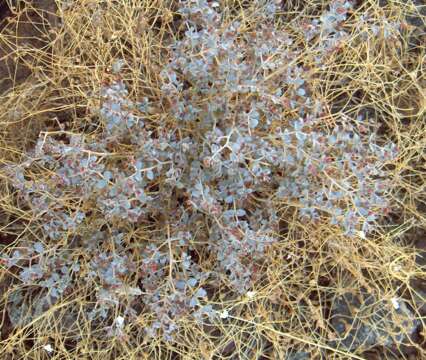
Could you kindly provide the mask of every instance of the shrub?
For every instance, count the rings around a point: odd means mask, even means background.
[[[280,17],[278,2],[272,1],[256,2],[263,20],[252,24],[243,19],[229,20],[219,3],[202,0],[180,1],[178,13],[184,30],[178,33],[167,49],[168,62],[158,75],[161,90],[159,98],[148,94],[140,99],[133,99],[122,76],[124,60],[115,62],[113,80],[100,86],[96,121],[101,125],[95,132],[61,130],[41,133],[34,150],[28,152],[23,163],[5,167],[17,194],[18,201],[27,206],[39,226],[34,235],[50,246],[48,251],[40,241],[2,258],[9,269],[16,268],[21,282],[42,291],[44,302],[51,304],[82,282],[96,289],[89,315],[90,321],[101,322],[111,336],[123,336],[124,315],[132,320],[145,314],[149,320],[145,330],[148,337],[163,336],[166,341],[173,341],[180,323],[191,317],[199,326],[216,321],[221,309],[210,304],[208,300],[225,287],[235,296],[248,294],[265,279],[268,255],[283,236],[280,226],[283,206],[293,210],[302,221],[328,224],[335,232],[351,238],[370,236],[389,209],[393,183],[386,165],[397,157],[397,147],[377,136],[379,124],[357,113],[328,113],[328,103],[313,92],[315,78],[311,75],[301,42],[313,40],[314,66],[321,70],[349,34],[344,26],[354,5],[348,1],[333,1],[328,9],[304,26],[301,38],[280,29],[275,20]],[[145,230],[146,243],[132,245],[132,233]],[[160,108],[165,111],[164,124],[155,123],[152,111]],[[76,248],[84,252],[79,258],[71,255]]]

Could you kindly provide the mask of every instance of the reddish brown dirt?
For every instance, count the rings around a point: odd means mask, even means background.
[[[49,39],[40,37],[46,31],[41,28],[49,27],[54,20],[55,4],[53,0],[36,0],[32,1],[10,0],[0,0],[0,30],[1,34],[0,41],[0,94],[3,94],[15,86],[23,82],[31,73],[29,66],[25,64],[22,58],[18,60],[14,55],[14,50],[19,46],[25,45],[26,47],[37,48],[48,45]],[[12,9],[10,5],[14,6]]]

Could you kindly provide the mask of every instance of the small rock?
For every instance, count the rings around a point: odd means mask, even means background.
[[[377,346],[384,346],[389,347],[396,343],[400,344],[407,340],[407,334],[410,335],[414,334],[420,324],[413,313],[402,299],[398,300],[398,309],[395,308],[395,304],[389,301],[377,301],[372,295],[365,293],[355,294],[347,293],[338,297],[332,306],[330,318],[332,327],[339,339],[331,342],[332,346],[342,346],[349,351],[360,350],[365,350]]]
[[[49,353],[53,352],[54,349],[53,348],[51,345],[52,344],[46,344],[48,345],[44,345],[43,348]]]
[[[307,360],[311,359],[310,354],[310,353],[303,351],[298,351],[296,352],[292,352],[291,354],[287,354],[285,358],[285,360]]]
[[[424,280],[416,279],[409,284],[412,288],[412,299],[420,316],[426,316],[426,281]]]

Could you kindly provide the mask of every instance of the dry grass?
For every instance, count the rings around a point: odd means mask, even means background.
[[[328,312],[333,301],[342,293],[368,291],[377,299],[387,301],[396,296],[406,299],[425,329],[424,313],[419,312],[419,284],[426,284],[426,271],[416,259],[416,244],[426,229],[426,139],[425,46],[418,27],[411,25],[407,19],[421,16],[411,1],[389,1],[386,6],[379,6],[377,1],[362,2],[345,26],[352,32],[351,40],[330,56],[325,69],[311,68],[315,95],[326,100],[329,105],[328,121],[332,121],[339,113],[364,112],[381,124],[383,138],[393,139],[400,151],[393,168],[393,180],[397,183],[392,212],[377,233],[367,239],[347,238],[324,223],[309,224],[299,221],[290,205],[282,203],[282,239],[271,252],[265,265],[265,277],[250,296],[239,297],[225,292],[215,294],[210,302],[229,311],[229,319],[204,327],[184,321],[174,344],[157,339],[147,341],[144,336],[145,317],[126,328],[127,338],[118,340],[107,339],[89,323],[85,311],[89,293],[94,291],[83,284],[65,299],[23,327],[11,329],[5,310],[0,320],[2,331],[1,359],[284,359],[291,349],[308,352],[311,359],[374,359],[374,354],[360,351],[352,353],[339,346],[329,345],[335,334],[330,326]],[[117,57],[127,60],[122,76],[134,98],[160,96],[158,74],[167,57],[167,46],[176,33],[174,1],[160,0],[94,0],[56,1],[59,10],[54,14],[24,0],[0,35],[0,41],[7,54],[2,58],[17,69],[28,68],[31,75],[16,82],[0,96],[0,157],[2,165],[20,161],[24,151],[34,145],[40,131],[57,131],[62,123],[71,132],[87,131],[92,122],[94,111],[99,105],[99,88],[114,77],[110,70]],[[18,204],[11,188],[2,180],[0,194],[2,251],[11,251],[36,233],[33,216]],[[368,10],[375,19],[404,22],[405,31],[394,42],[385,41],[382,34],[360,41],[355,26],[360,15]],[[279,25],[297,37],[301,20],[313,14],[327,1],[287,1],[287,10],[300,9]],[[4,308],[13,289],[20,286],[12,272],[0,270],[0,308]],[[255,14],[244,8],[246,1],[226,0],[230,17],[239,17],[247,22],[255,21]],[[152,109],[152,118],[161,126],[167,126],[169,119],[166,110]],[[409,341],[417,359],[425,356],[421,339]],[[39,39],[37,43],[16,30],[33,22],[33,36]],[[147,241],[149,234],[139,229],[134,235],[135,243]],[[310,63],[312,44],[305,44],[304,63]],[[55,350],[50,356],[43,347],[50,343]],[[395,358],[407,357],[394,348]],[[379,352],[378,358],[393,357]],[[416,35],[420,44],[413,46]]]

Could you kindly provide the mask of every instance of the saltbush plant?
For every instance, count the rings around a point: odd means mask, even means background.
[[[327,66],[338,57],[345,40],[358,44],[371,34],[379,36],[378,26],[384,26],[383,41],[397,39],[401,30],[397,21],[378,24],[366,9],[358,23],[353,17],[356,2],[335,0],[313,16],[306,17],[295,32],[280,25],[285,20],[280,1],[255,1],[242,11],[258,20],[251,22],[244,16],[236,16],[221,2],[202,0],[177,1],[173,17],[174,35],[168,38],[156,76],[157,92],[144,91],[139,95],[134,82],[125,81],[130,58],[114,57],[108,80],[99,84],[89,112],[91,127],[72,127],[40,132],[34,147],[26,150],[21,161],[3,166],[16,201],[31,218],[32,235],[11,252],[2,256],[2,263],[23,286],[12,290],[9,314],[14,326],[25,326],[83,287],[93,289],[83,310],[90,328],[98,329],[109,337],[127,340],[126,329],[137,326],[143,318],[143,339],[178,344],[189,322],[201,330],[228,321],[231,308],[224,305],[241,298],[252,298],[271,276],[270,262],[293,234],[283,224],[293,221],[311,228],[326,228],[345,241],[363,244],[380,235],[394,204],[393,195],[397,190],[392,166],[400,154],[395,143],[380,134],[382,123],[359,111],[331,111],[329,102],[316,91],[318,79],[327,75]],[[41,305],[33,308],[25,302],[29,293],[37,297]],[[353,23],[363,30],[353,34]],[[276,261],[290,260],[289,255]]]
[[[181,38],[170,46],[171,60],[161,73],[163,102],[175,120],[175,127],[150,131],[145,128],[147,100],[138,105],[130,100],[124,81],[117,81],[101,88],[101,106],[98,116],[105,130],[90,140],[83,134],[63,134],[67,141],[55,139],[55,134],[42,134],[25,167],[43,166],[52,170],[49,182],[25,181],[23,166],[14,166],[14,184],[29,203],[42,225],[42,234],[51,241],[78,234],[85,225],[87,210],[109,221],[136,224],[150,217],[161,216],[167,224],[173,224],[173,233],[188,232],[184,237],[172,241],[171,252],[180,257],[191,248],[188,240],[203,236],[217,260],[212,270],[218,275],[228,274],[229,283],[238,293],[248,292],[261,275],[256,271],[266,252],[278,239],[278,217],[271,200],[297,203],[299,216],[313,221],[325,216],[349,236],[371,232],[379,215],[387,206],[386,195],[392,188],[383,165],[396,156],[394,144],[377,145],[374,126],[361,118],[354,119],[343,114],[338,117],[334,126],[324,126],[322,102],[309,95],[309,79],[289,49],[293,42],[289,34],[277,31],[270,21],[270,8],[264,21],[244,34],[239,33],[240,22],[224,23],[218,4],[200,0],[182,3],[179,12],[187,29]],[[152,326],[168,335],[177,327],[172,321],[181,311],[196,312],[199,301],[208,294],[200,286],[191,299],[183,284],[168,294],[150,294],[144,301],[160,317]],[[154,264],[158,269],[141,280],[147,293],[169,285],[181,276],[195,288],[201,275],[190,256],[183,275],[173,263],[169,252],[159,253]],[[99,254],[91,260],[89,276],[107,288],[124,286],[120,277],[130,273],[126,260],[118,255]],[[335,2],[320,18],[320,35],[326,41],[337,32],[336,28],[345,18],[351,3]],[[41,268],[44,261],[40,260],[19,273],[26,283],[39,280],[42,287],[52,283],[53,277],[44,278]],[[128,144],[130,151],[118,160],[107,150],[112,141]],[[99,299],[104,304],[119,304],[115,296],[102,291]],[[200,220],[209,225],[204,235],[195,235],[194,230]],[[68,276],[60,288],[52,287],[50,296],[58,296],[58,291],[70,285]],[[76,210],[62,204],[66,197],[75,197]],[[283,114],[289,106],[293,111],[293,118],[283,120]],[[259,204],[253,203],[254,193],[265,200]],[[184,199],[184,205],[172,200],[174,196]],[[165,328],[163,316],[170,317]],[[286,72],[273,73],[285,66]],[[175,310],[176,302],[183,308]]]

